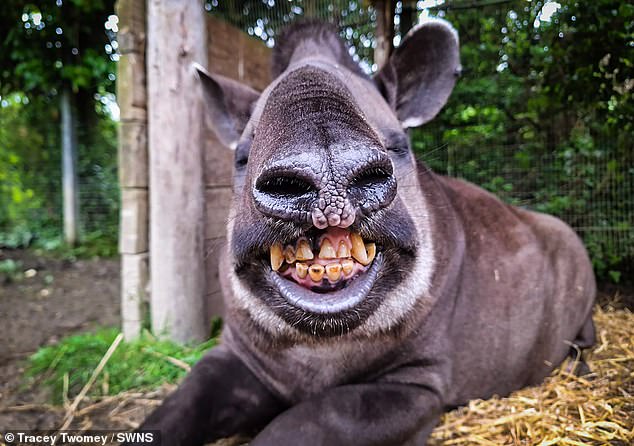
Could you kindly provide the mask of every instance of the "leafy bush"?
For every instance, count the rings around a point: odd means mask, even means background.
[[[22,262],[11,259],[0,260],[0,285],[3,282],[12,282],[18,280],[22,278]]]
[[[58,118],[45,116],[51,112],[51,104],[44,103],[39,99],[31,102],[22,94],[14,94],[4,99],[5,105],[0,108],[0,247],[23,248],[32,246],[43,249],[66,253],[77,256],[112,256],[117,252],[119,195],[116,159],[116,122],[101,114],[90,127],[80,128],[79,160],[78,164],[80,217],[80,246],[72,249],[64,246],[62,239],[62,199],[59,136],[49,125],[39,125],[43,117],[54,122]]]
[[[471,181],[493,192],[507,202],[558,216],[575,228],[585,241],[599,280],[618,281],[634,277],[634,148],[631,137],[634,112],[633,92],[634,62],[628,49],[634,27],[634,6],[608,0],[587,3],[575,2],[547,3],[557,9],[546,21],[542,15],[546,2],[511,2],[471,8],[438,8],[435,12],[452,22],[460,34],[463,72],[446,106],[430,125],[412,132],[413,146],[418,155],[435,171]]]

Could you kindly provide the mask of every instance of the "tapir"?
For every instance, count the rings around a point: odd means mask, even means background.
[[[236,435],[251,437],[251,446],[423,445],[444,411],[474,399],[502,395],[543,380],[574,351],[580,351],[595,343],[592,310],[596,288],[592,267],[582,243],[572,229],[554,217],[507,205],[485,190],[461,180],[437,175],[414,157],[407,130],[430,121],[446,103],[460,72],[458,33],[446,21],[431,20],[412,29],[376,75],[368,76],[352,58],[334,26],[317,22],[298,23],[279,34],[272,56],[273,82],[262,92],[199,68],[206,113],[209,124],[224,144],[235,150],[233,198],[227,225],[227,245],[219,267],[227,312],[220,344],[201,358],[175,392],[145,420],[140,429],[160,429],[164,445],[197,445]]]

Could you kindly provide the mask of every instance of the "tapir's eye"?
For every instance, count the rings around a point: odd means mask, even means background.
[[[238,169],[244,168],[247,164],[250,150],[250,141],[238,144],[236,149],[234,161],[235,161],[235,167]]]
[[[408,153],[408,146],[406,145],[395,145],[387,148],[387,151],[395,154],[400,156],[404,155]]]
[[[401,131],[386,131],[385,136],[386,145],[385,146],[388,152],[394,154],[398,156],[403,156],[409,153],[409,139],[408,135]]]
[[[236,156],[235,163],[235,164],[237,168],[241,168],[245,167],[248,161],[248,156],[244,156],[240,157]]]

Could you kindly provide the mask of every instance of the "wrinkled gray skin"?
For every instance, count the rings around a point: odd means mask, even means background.
[[[413,157],[405,129],[428,122],[446,102],[459,71],[457,33],[445,22],[435,21],[413,29],[378,75],[370,79],[354,64],[336,34],[325,25],[311,23],[291,29],[279,38],[274,58],[275,80],[262,94],[216,75],[202,74],[211,125],[226,144],[237,149],[234,200],[228,227],[229,248],[224,257],[221,273],[228,311],[221,344],[198,363],[177,391],[147,419],[142,428],[161,428],[165,445],[194,445],[237,434],[253,436],[252,445],[423,445],[443,410],[495,394],[503,395],[527,385],[538,383],[570,354],[572,342],[585,349],[595,341],[591,312],[595,291],[593,273],[584,248],[572,230],[557,219],[506,205],[472,184],[435,175]],[[329,226],[347,227],[378,244],[371,289],[352,302],[342,293],[325,305],[308,291],[291,300],[277,287],[267,260],[269,248],[275,241],[290,242]]]

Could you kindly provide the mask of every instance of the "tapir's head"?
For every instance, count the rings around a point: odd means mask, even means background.
[[[272,333],[301,333],[322,338],[355,330],[366,333],[395,327],[426,291],[433,269],[432,241],[429,234],[428,213],[417,179],[415,162],[405,129],[430,121],[447,101],[459,70],[458,41],[455,31],[444,21],[429,21],[410,32],[375,78],[367,77],[352,59],[336,31],[324,24],[308,23],[290,28],[278,38],[273,57],[273,82],[261,93],[226,78],[202,73],[210,124],[224,143],[235,150],[234,200],[229,220],[230,281],[233,304],[246,312],[258,324]]]

